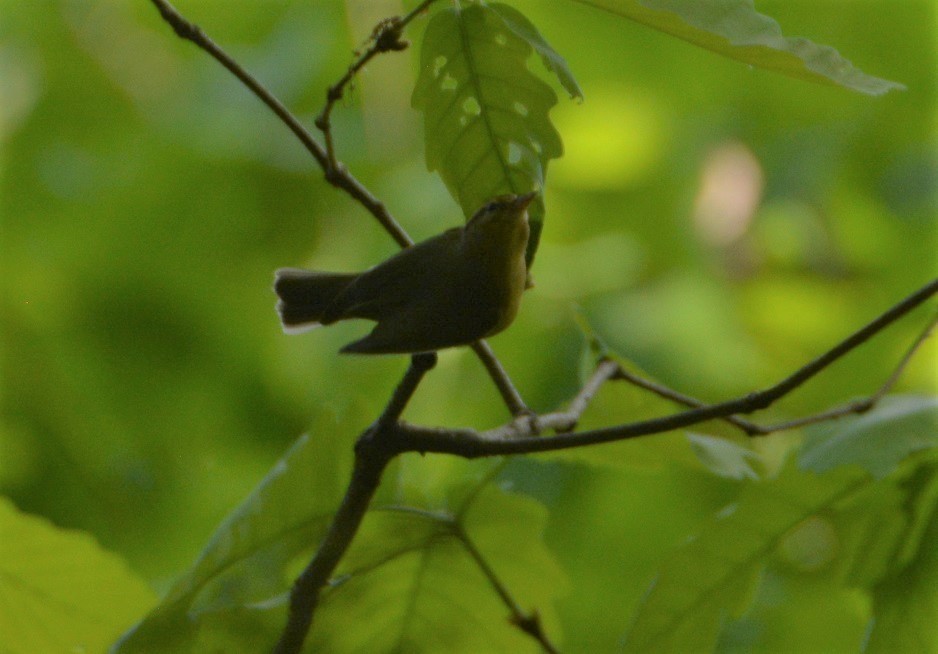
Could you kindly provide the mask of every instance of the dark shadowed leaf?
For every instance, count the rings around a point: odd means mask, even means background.
[[[413,105],[424,113],[426,163],[429,169],[437,171],[468,218],[491,197],[505,193],[520,193],[543,188],[549,160],[562,155],[562,142],[547,113],[558,99],[551,87],[531,73],[526,63],[533,50],[528,38],[536,40],[537,33],[516,11],[502,8],[500,13],[485,5],[475,4],[463,8],[458,6],[434,13],[426,30],[421,50],[421,71],[412,99]],[[529,209],[532,231],[528,252],[529,261],[535,252],[544,216],[543,198],[539,196]],[[509,26],[503,15],[519,30],[528,34],[525,39]],[[554,59],[554,71],[564,70]]]
[[[311,651],[350,652],[444,651],[451,652],[540,652],[533,641],[508,622],[509,612],[455,530],[457,523],[508,589],[526,609],[537,609],[556,633],[552,604],[564,587],[564,576],[541,539],[548,512],[541,504],[529,498],[500,491],[489,485],[473,498],[470,508],[462,516],[395,506],[370,512],[341,566],[334,586],[324,595],[311,638]]]
[[[779,477],[769,481],[749,482],[743,489],[737,501],[709,520],[694,538],[674,552],[664,564],[642,603],[627,636],[625,652],[702,652],[711,650],[717,639],[723,621],[740,614],[750,602],[754,579],[769,553],[773,552],[788,532],[802,521],[831,506],[869,482],[869,477],[850,471],[820,476],[798,472],[789,467]]]
[[[220,525],[196,562],[173,586],[157,607],[117,644],[115,652],[170,651],[191,649],[197,643],[212,642],[236,624],[245,624],[249,612],[257,621],[277,625],[280,620],[263,615],[271,608],[279,616],[292,571],[284,569],[317,544],[340,498],[348,476],[350,452],[336,444],[336,440],[320,435],[314,438],[304,435],[272,469],[251,495]],[[265,633],[255,633],[255,637],[263,639]],[[268,633],[266,643],[272,642]]]

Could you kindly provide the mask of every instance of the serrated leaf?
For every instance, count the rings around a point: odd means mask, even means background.
[[[464,8],[458,5],[435,13],[427,26],[421,49],[421,70],[412,98],[413,106],[424,113],[427,169],[438,172],[467,218],[493,196],[505,193],[521,193],[543,188],[549,160],[561,156],[563,149],[560,137],[547,115],[558,99],[551,88],[528,70],[526,62],[533,51],[532,45],[507,26],[501,14],[486,5],[474,4]],[[529,208],[531,231],[528,248],[528,262],[533,259],[544,217],[543,197],[539,196]]]
[[[292,581],[286,569],[300,553],[306,553],[318,543],[347,484],[350,467],[350,448],[340,448],[335,439],[304,435],[272,469],[247,499],[220,525],[195,563],[173,586],[157,607],[115,645],[114,652],[191,651],[197,642],[213,641],[211,631],[219,625],[237,623],[233,616],[242,615],[248,606],[265,603],[280,612],[284,594]]]
[[[511,6],[499,3],[493,3],[488,6],[501,17],[507,27],[530,44],[541,57],[545,67],[556,75],[560,83],[572,98],[583,100],[583,93],[567,64],[566,60],[550,46],[534,25],[520,12]]]
[[[905,89],[901,84],[865,74],[854,66],[831,47],[816,44],[807,39],[785,37],[776,21],[756,11],[752,0],[710,0],[706,2],[688,2],[684,0],[575,0],[580,3],[600,8],[677,37],[693,44],[750,65],[781,73],[788,76],[815,82],[838,85],[870,95],[880,95],[889,91]]]
[[[753,577],[788,532],[803,520],[836,503],[869,482],[869,478],[855,471],[846,470],[822,476],[800,473],[788,467],[778,478],[768,481],[748,483],[741,492],[737,502],[707,522],[696,537],[673,553],[665,563],[639,608],[626,638],[625,652],[704,652],[712,650],[724,620],[741,612],[751,598]]]
[[[7,499],[0,497],[0,632],[2,639],[1,651],[9,653],[103,651],[130,623],[155,602],[155,597],[146,584],[132,573],[119,557],[102,549],[90,535],[78,531],[59,529],[44,519],[22,513]]]
[[[552,620],[552,600],[563,590],[564,576],[543,543],[542,533],[548,516],[545,507],[530,498],[506,493],[490,485],[478,493],[464,517],[403,507],[390,507],[369,512],[354,543],[340,566],[337,583],[323,595],[311,636],[310,651],[349,652],[438,651],[457,652],[538,652],[536,644],[508,622],[509,612],[453,528],[456,520],[479,552],[524,608],[537,609]]]
[[[914,396],[888,396],[865,414],[845,417],[835,422],[824,423],[806,430],[807,437],[799,459],[802,469],[824,472],[838,466],[854,464],[863,467],[878,478],[885,477],[912,453],[938,448],[938,398]]]

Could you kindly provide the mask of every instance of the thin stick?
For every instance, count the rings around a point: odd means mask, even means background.
[[[331,168],[338,168],[334,145],[334,139],[331,129],[331,114],[335,105],[343,96],[346,87],[364,66],[378,54],[405,50],[409,44],[401,39],[403,31],[414,18],[429,7],[436,0],[425,0],[404,17],[394,17],[381,22],[375,29],[370,39],[372,45],[351,64],[343,77],[337,82],[328,88],[326,103],[314,124],[324,133],[328,163]]]
[[[167,23],[171,26],[178,36],[195,44],[214,58],[234,75],[266,105],[271,109],[299,140],[321,166],[329,183],[344,190],[366,208],[401,247],[412,245],[412,240],[379,200],[342,165],[332,166],[326,151],[280,101],[258,81],[234,60],[196,25],[188,21],[166,0],[151,0]]]
[[[539,616],[536,612],[531,613],[525,612],[511,594],[485,558],[478,549],[459,523],[453,522],[451,527],[454,534],[474,561],[511,614],[511,623],[530,636],[540,644],[543,650],[549,654],[557,654],[559,650],[553,645],[542,628]]]
[[[480,340],[473,343],[471,347],[489,373],[512,416],[517,417],[527,415],[532,413],[515,387],[507,373],[488,344],[485,340]]]
[[[827,352],[770,388],[725,402],[695,408],[668,416],[601,429],[536,439],[530,437],[532,433],[520,433],[517,423],[510,423],[499,428],[482,433],[471,430],[448,430],[405,425],[394,436],[402,440],[396,445],[401,451],[414,450],[421,452],[448,453],[469,458],[551,451],[628,439],[663,432],[741,413],[745,414],[766,408],[899,318],[926,301],[938,292],[938,280],[934,280],[901,301]]]
[[[614,378],[621,369],[618,363],[610,359],[602,359],[591,376],[570,403],[566,411],[551,413],[536,417],[536,427],[538,431],[549,429],[562,433],[570,432],[575,429],[580,419],[587,408],[604,383]]]

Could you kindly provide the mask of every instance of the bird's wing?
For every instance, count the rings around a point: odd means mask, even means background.
[[[434,286],[440,286],[445,276],[446,270],[452,263],[461,239],[462,228],[454,228],[413,246],[405,249],[374,267],[364,272],[341,293],[335,299],[324,313],[321,322],[327,324],[336,320],[357,317],[378,320],[405,307],[421,297],[425,297]]]

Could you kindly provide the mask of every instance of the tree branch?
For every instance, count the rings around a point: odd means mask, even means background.
[[[767,408],[834,362],[910,311],[926,301],[938,292],[938,280],[934,280],[892,307],[862,328],[782,381],[765,390],[720,403],[702,406],[668,416],[589,431],[561,434],[548,438],[530,438],[536,434],[534,425],[515,422],[484,432],[467,429],[449,430],[403,424],[394,432],[395,446],[401,452],[415,450],[421,452],[447,453],[468,458],[552,451],[616,441],[669,431],[714,419],[749,413]],[[925,339],[930,330],[926,330],[916,343],[913,350]],[[752,435],[762,435],[769,432],[760,426]],[[909,355],[908,352],[900,364],[899,371]],[[841,409],[837,416],[846,414]]]

